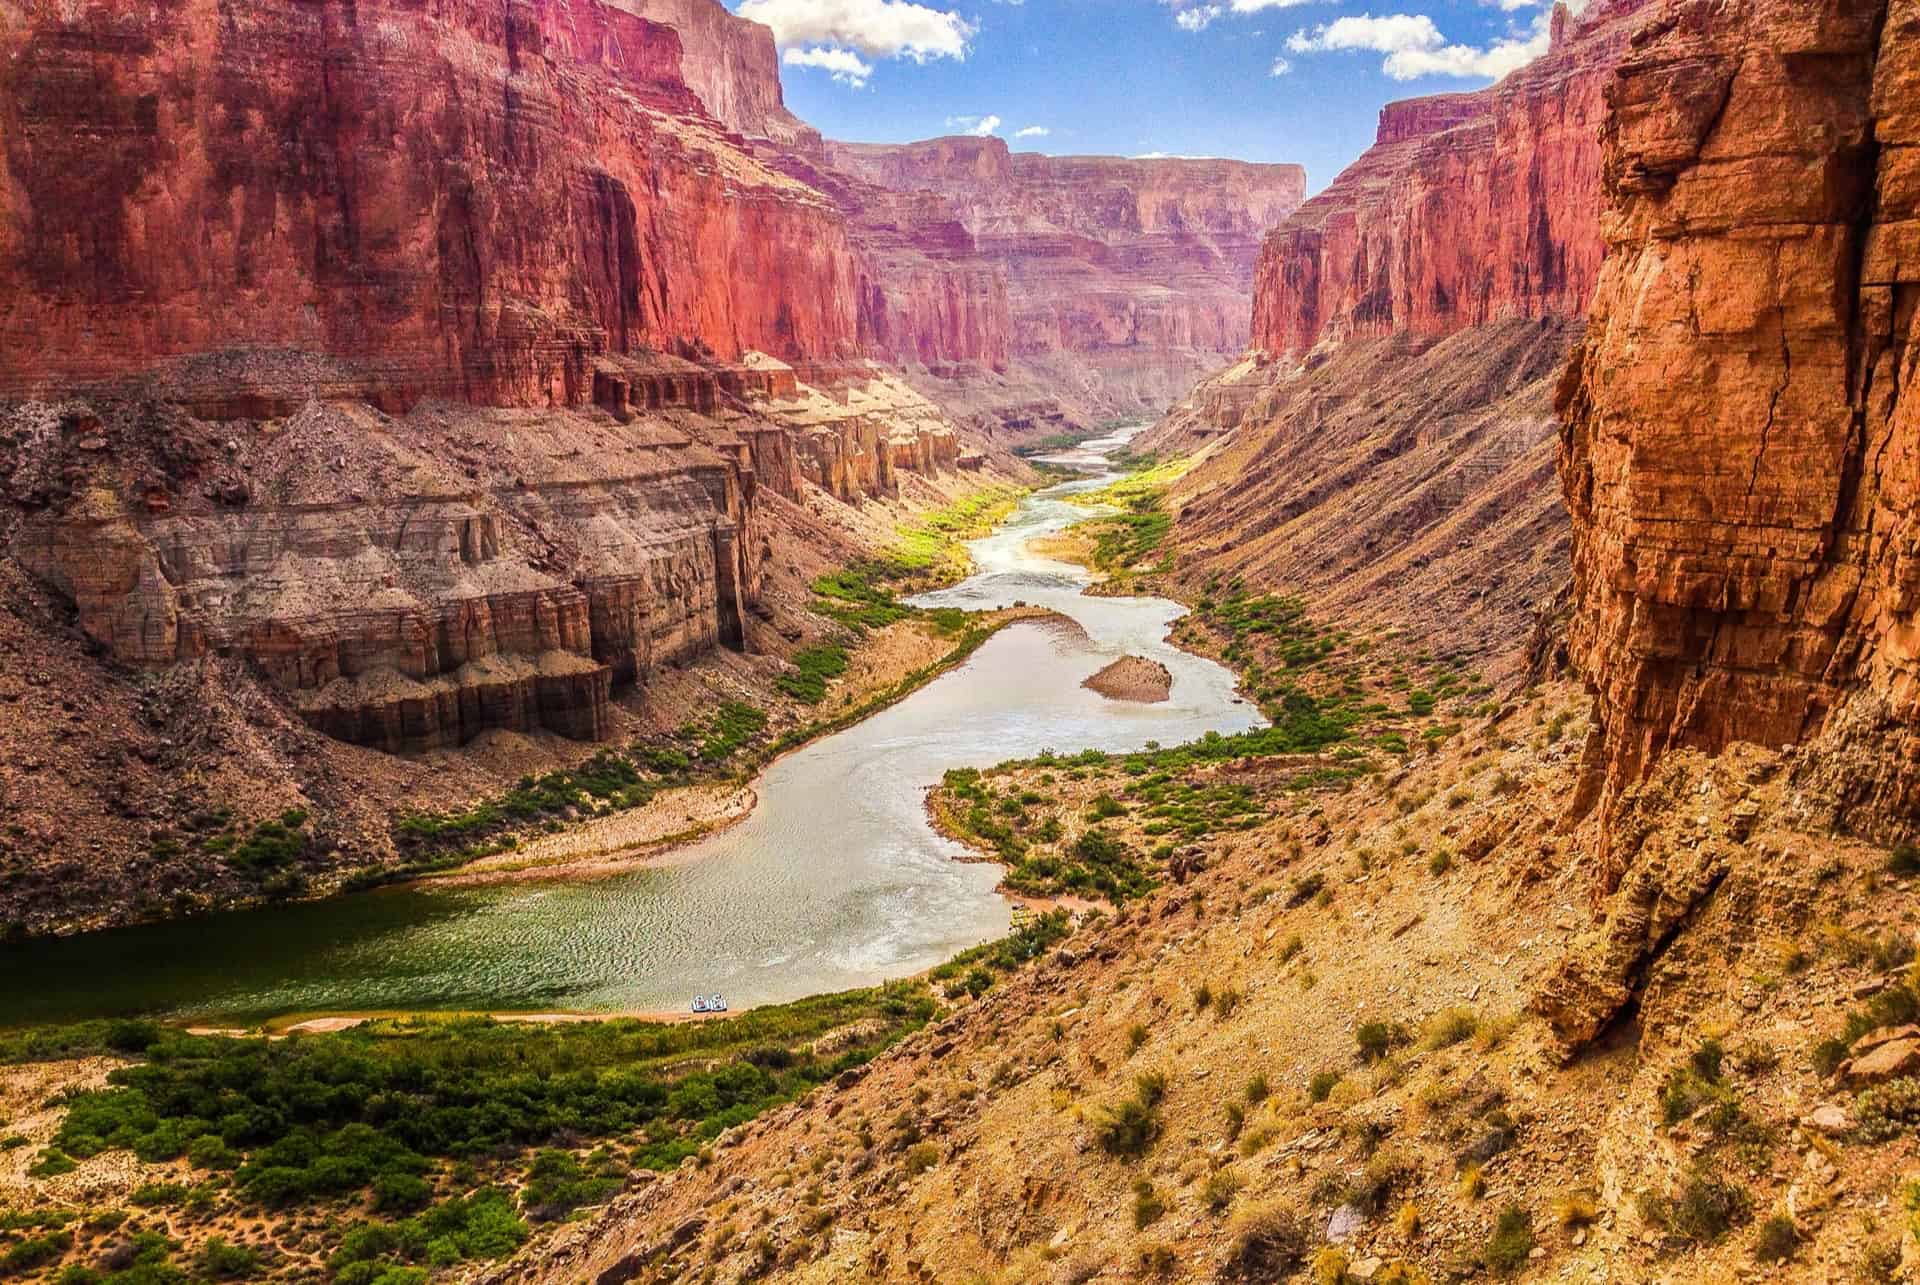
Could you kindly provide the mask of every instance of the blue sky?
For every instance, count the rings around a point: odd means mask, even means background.
[[[773,27],[783,52],[785,96],[792,110],[834,138],[895,143],[949,133],[994,132],[1019,149],[1067,153],[1215,155],[1305,164],[1315,192],[1371,142],[1379,106],[1396,98],[1483,86],[1544,47],[1548,0],[1390,0],[1370,5],[1330,0],[928,0],[726,0],[730,8]]]

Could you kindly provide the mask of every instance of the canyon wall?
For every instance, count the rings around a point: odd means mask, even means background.
[[[1604,0],[1576,20],[1558,10],[1550,51],[1489,89],[1392,103],[1382,110],[1376,145],[1265,238],[1254,286],[1252,352],[1203,382],[1143,440],[1145,448],[1208,452],[1175,489],[1179,575],[1191,584],[1218,573],[1305,595],[1313,611],[1348,622],[1404,626],[1435,648],[1517,671],[1536,615],[1550,608],[1565,581],[1570,539],[1553,479],[1557,440],[1552,396],[1601,262],[1598,180],[1603,90],[1647,0]]]
[[[1573,516],[1576,601],[1569,649],[1598,697],[1591,798],[1637,781],[1664,749],[1684,745],[1716,750],[1737,739],[1775,746],[1821,739],[1829,781],[1862,827],[1904,833],[1920,800],[1920,550],[1920,428],[1912,398],[1920,289],[1920,7],[1911,0],[1668,0],[1638,37],[1608,91],[1604,173],[1608,248],[1588,336],[1563,386],[1565,494]]]
[[[580,404],[590,397],[593,363],[602,355],[679,349],[732,359],[753,348],[792,358],[852,356],[857,345],[854,258],[841,213],[822,195],[757,161],[710,115],[682,76],[682,38],[674,29],[616,7],[565,0],[524,0],[488,7],[461,0],[427,9],[407,3],[222,5],[210,0],[72,6],[29,0],[1,31],[0,116],[0,393],[19,396],[140,370],[169,357],[274,347],[324,354],[343,367],[328,391],[366,396],[396,409],[429,394],[497,405]],[[776,116],[779,89],[759,57],[720,94],[717,71],[701,78],[737,118]],[[202,368],[209,391],[246,374],[244,351]]]
[[[613,0],[616,6],[674,31],[682,47],[681,74],[710,114],[729,129],[749,138],[764,139],[789,147],[817,148],[819,133],[798,119],[786,108],[780,80],[778,54],[770,28],[734,15],[715,0]]]
[[[1245,346],[1254,262],[1263,233],[1300,205],[1306,178],[1299,166],[1212,160],[1057,157],[1013,152],[998,138],[953,137],[903,145],[826,143],[821,164],[847,175],[860,241],[873,249],[881,295],[863,316],[869,349],[917,365],[941,398],[1013,429],[1164,409],[1202,373]],[[898,206],[908,192],[938,199],[936,205],[901,217]],[[936,280],[930,307],[910,301],[921,279]],[[906,257],[910,254],[943,265],[937,278]]]
[[[1469,326],[1521,317],[1580,316],[1592,292],[1602,257],[1598,132],[1603,113],[1601,94],[1644,0],[1598,0],[1578,20],[1557,9],[1551,51],[1486,90],[1393,103],[1382,109],[1376,144],[1268,238],[1260,256],[1252,327],[1254,348],[1277,354],[1302,354],[1323,340],[1405,333],[1439,337]]]

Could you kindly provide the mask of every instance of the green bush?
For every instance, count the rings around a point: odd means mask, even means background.
[[[779,689],[790,697],[808,704],[816,704],[822,699],[831,680],[843,674],[848,666],[848,655],[845,648],[837,644],[822,644],[799,650],[792,658],[792,670],[779,676],[775,683]]]
[[[1523,1268],[1535,1243],[1530,1214],[1526,1209],[1517,1205],[1507,1205],[1499,1215],[1485,1251],[1485,1260],[1489,1268],[1498,1274],[1509,1275]]]
[[[1399,1024],[1382,1021],[1369,1021],[1360,1025],[1356,1031],[1356,1040],[1360,1056],[1367,1061],[1377,1061],[1385,1057],[1391,1050],[1408,1042],[1407,1032]]]
[[[200,1274],[214,1280],[244,1280],[256,1277],[261,1265],[260,1255],[251,1248],[231,1244],[220,1237],[211,1237],[202,1247],[195,1261]]]
[[[1757,1234],[1753,1252],[1757,1261],[1769,1263],[1784,1262],[1792,1258],[1798,1247],[1800,1236],[1791,1218],[1778,1214],[1768,1218],[1761,1226]]]

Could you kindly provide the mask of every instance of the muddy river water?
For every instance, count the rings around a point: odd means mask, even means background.
[[[1260,720],[1251,706],[1235,702],[1229,671],[1171,647],[1164,635],[1183,608],[1162,598],[1086,597],[1084,571],[1031,553],[1026,542],[1085,516],[1063,497],[1103,483],[1099,475],[1032,494],[997,532],[971,545],[977,571],[962,584],[921,598],[923,604],[983,609],[1021,601],[1055,608],[1082,627],[1026,622],[1001,631],[964,664],[876,716],[778,760],[756,784],[760,804],[746,820],[654,865],[611,876],[457,887],[409,886],[278,908],[236,912],[0,950],[0,1024],[140,1012],[208,1020],[248,1020],[294,1012],[411,1009],[680,1011],[695,993],[723,992],[735,1009],[911,975],[1008,928],[1010,904],[994,892],[1000,867],[956,860],[964,850],[930,829],[923,794],[950,766],[983,766],[1048,748],[1121,750],[1249,728]],[[1174,675],[1170,701],[1154,705],[1117,704],[1081,687],[1082,680],[1126,652],[1160,660]],[[1125,434],[1073,451],[1072,462],[1097,469]]]

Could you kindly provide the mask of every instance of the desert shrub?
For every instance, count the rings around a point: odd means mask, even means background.
[[[1920,1080],[1908,1077],[1892,1080],[1869,1088],[1858,1096],[1854,1109],[1858,1135],[1864,1141],[1877,1143],[1890,1141],[1920,1127]]]
[[[1221,1280],[1254,1283],[1262,1283],[1286,1279],[1305,1262],[1310,1241],[1310,1231],[1304,1221],[1291,1209],[1281,1205],[1266,1205],[1245,1211],[1235,1219],[1226,1255],[1219,1274]]]
[[[1782,1214],[1775,1214],[1761,1224],[1756,1236],[1753,1253],[1756,1260],[1766,1263],[1778,1263],[1788,1261],[1797,1250],[1800,1237],[1792,1219]]]
[[[1258,1104],[1266,1099],[1270,1094],[1270,1086],[1267,1076],[1263,1073],[1257,1073],[1249,1079],[1244,1091],[1245,1100],[1250,1104]]]
[[[1488,1267],[1498,1274],[1507,1275],[1515,1273],[1525,1265],[1535,1242],[1530,1215],[1526,1209],[1518,1205],[1507,1205],[1499,1214],[1485,1251],[1485,1260]]]
[[[1429,872],[1435,876],[1443,875],[1451,869],[1453,862],[1453,857],[1451,851],[1443,846],[1435,849],[1429,857],[1428,866]]]
[[[1136,1095],[1100,1109],[1095,1122],[1095,1137],[1102,1149],[1111,1155],[1122,1158],[1136,1158],[1144,1154],[1158,1137],[1162,1126],[1159,1112],[1155,1104]]]
[[[1897,845],[1889,852],[1886,863],[1888,872],[1898,876],[1920,874],[1920,846],[1904,842]]]
[[[1471,1009],[1457,1007],[1438,1012],[1423,1025],[1420,1042],[1421,1047],[1429,1051],[1435,1051],[1453,1046],[1473,1037],[1479,1028],[1479,1018]]]
[[[1307,1088],[1308,1096],[1311,1102],[1318,1103],[1326,1101],[1334,1088],[1340,1081],[1342,1076],[1338,1070],[1324,1070],[1313,1075],[1309,1080]]]
[[[1393,1049],[1406,1043],[1408,1039],[1405,1029],[1398,1024],[1384,1021],[1371,1021],[1362,1024],[1357,1028],[1355,1037],[1360,1057],[1365,1061],[1376,1062],[1383,1058]]]
[[[1554,1202],[1554,1219],[1560,1226],[1569,1230],[1590,1225],[1598,1218],[1599,1207],[1592,1193],[1582,1190],[1567,1193]]]
[[[1851,1276],[1860,1285],[1894,1285],[1898,1281],[1902,1260],[1900,1245],[1896,1241],[1884,1240],[1869,1243],[1862,1248],[1852,1267]]]
[[[252,1279],[259,1273],[261,1262],[258,1252],[246,1246],[234,1245],[219,1237],[212,1237],[203,1245],[197,1259],[197,1268],[202,1275],[215,1280],[239,1280]]]
[[[909,1177],[916,1177],[926,1172],[937,1164],[939,1157],[938,1147],[932,1143],[921,1143],[914,1146],[907,1152],[903,1166]]]
[[[17,1241],[0,1252],[0,1276],[22,1275],[40,1270],[62,1259],[73,1243],[73,1234],[64,1230],[57,1230],[43,1235]]]
[[[1157,1193],[1152,1183],[1141,1177],[1134,1185],[1134,1195],[1133,1218],[1136,1229],[1143,1229],[1155,1222],[1164,1214],[1166,1207],[1164,1200]]]
[[[1226,1209],[1243,1185],[1243,1181],[1238,1173],[1231,1168],[1223,1168],[1214,1172],[1208,1179],[1203,1189],[1202,1198],[1203,1203],[1211,1212],[1218,1213]]]
[[[1726,1180],[1704,1165],[1696,1165],[1683,1177],[1677,1190],[1668,1197],[1650,1193],[1641,1200],[1641,1215],[1648,1221],[1664,1228],[1683,1241],[1699,1245],[1714,1243],[1751,1219],[1751,1199],[1743,1189]]]

